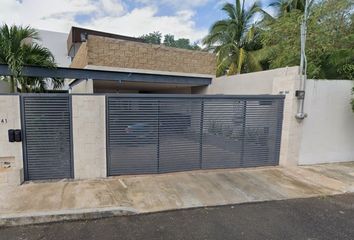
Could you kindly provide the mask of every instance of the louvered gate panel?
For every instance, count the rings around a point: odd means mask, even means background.
[[[107,96],[107,137],[108,175],[171,172],[198,169],[229,168],[277,165],[279,161],[280,140],[281,134],[284,96],[273,96],[269,95],[255,96],[218,96],[154,95],[126,95],[122,96]]]
[[[28,96],[22,96],[22,116],[24,143],[25,177],[28,180],[58,179],[73,178],[72,161],[71,119],[71,101],[68,95],[63,96],[53,95],[30,95]]]
[[[215,99],[204,99],[203,130],[202,168],[227,168],[244,167],[261,166],[278,165],[283,111],[283,99],[278,97],[251,97]]]
[[[157,158],[158,154],[158,150],[157,146],[158,140],[158,101],[150,98],[129,98],[109,97],[107,101],[107,112],[108,162],[108,175],[136,174],[147,173],[157,173],[158,162]]]
[[[243,144],[242,139],[245,118],[244,115],[244,107],[246,103],[246,100],[238,99],[224,99],[213,98],[209,99],[204,99],[203,116],[202,157],[202,169],[225,168],[234,168],[241,165],[242,157],[242,148]]]
[[[283,101],[276,100],[248,99],[245,112],[245,130],[243,149],[243,159],[241,167],[268,166],[278,165],[280,145],[280,138],[282,122]]]
[[[199,169],[200,167],[200,151],[201,146],[200,142],[201,138],[201,99],[185,98],[165,98],[159,100],[159,172],[171,172],[188,170]]]

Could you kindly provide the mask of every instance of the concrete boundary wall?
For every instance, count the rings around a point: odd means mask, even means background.
[[[313,164],[339,162],[354,161],[354,114],[351,109],[350,101],[351,97],[351,90],[354,86],[354,81],[346,80],[308,80],[306,87],[305,111],[308,115],[303,124],[303,135],[301,141],[300,155],[299,164]]]
[[[354,85],[354,81],[338,80],[308,80],[306,89],[305,112],[309,114],[305,120],[299,121],[295,118],[298,102],[295,93],[299,86],[298,66],[262,72],[217,78],[208,87],[192,89],[192,93],[207,94],[253,95],[264,94],[285,94],[283,122],[280,156],[280,165],[287,167],[295,166],[301,164],[309,164],[354,161],[354,115],[350,108],[351,89]],[[74,173],[76,179],[102,178],[107,176],[106,157],[106,95],[78,94],[72,94],[72,106]],[[0,184],[17,185],[23,181],[23,166],[22,143],[8,143],[8,129],[21,129],[20,95],[0,95]],[[83,79],[83,86],[91,83]]]
[[[0,98],[0,185],[4,184],[9,185],[17,185],[23,182],[23,167],[22,146],[22,142],[9,142],[8,135],[8,129],[21,129],[20,99],[18,95],[1,95]]]
[[[273,86],[276,81],[274,80],[278,79],[298,77],[299,67],[285,67],[287,68],[282,68],[245,74],[217,77],[212,80],[212,84],[207,87],[196,88],[194,93],[205,94],[273,94]]]

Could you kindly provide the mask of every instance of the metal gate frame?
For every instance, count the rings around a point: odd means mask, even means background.
[[[275,144],[276,148],[275,151],[276,161],[279,165],[280,149],[281,140],[283,124],[284,107],[284,103],[285,95],[203,95],[195,94],[191,95],[183,94],[119,94],[121,95],[113,94],[105,94],[105,107],[106,115],[105,113],[106,133],[106,173],[108,177],[115,175],[110,175],[111,169],[110,170],[111,162],[110,150],[109,127],[109,112],[108,99],[109,97],[126,98],[154,98],[158,99],[160,98],[165,99],[169,99],[177,98],[181,99],[185,98],[190,99],[227,99],[231,99],[233,98],[243,100],[260,100],[258,101],[274,100],[278,99],[281,100],[281,104],[280,111],[277,117],[278,125],[280,125],[278,133],[279,147]],[[200,137],[201,141],[200,152],[200,165],[202,164],[203,158],[202,152],[203,150],[203,132],[202,132]],[[201,115],[201,129],[203,130],[204,112],[204,101],[202,101],[201,108],[202,106]],[[242,147],[242,157],[244,154],[244,147]],[[244,145],[244,141],[242,141],[243,146]],[[156,173],[160,173],[159,171]]]
[[[69,114],[70,116],[69,121],[70,133],[69,131],[70,137],[70,179],[74,179],[74,158],[73,135],[72,112],[72,96],[71,94],[61,93],[21,93],[20,95],[19,93],[21,122],[22,142],[22,149],[23,161],[24,175],[24,179],[25,181],[29,181],[28,169],[27,149],[26,138],[27,137],[25,123],[25,117],[24,98],[33,96],[34,97],[59,97],[57,96],[64,97],[64,96],[68,97],[69,105]]]

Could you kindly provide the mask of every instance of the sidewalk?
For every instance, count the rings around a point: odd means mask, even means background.
[[[299,167],[288,169],[279,167],[221,170],[185,172],[168,174],[115,177],[97,180],[67,181],[35,183],[29,183],[16,187],[2,187],[0,197],[0,225],[13,225],[46,222],[74,219],[86,219],[121,215],[145,213],[186,208],[200,207],[221,205],[250,202],[312,197],[324,195],[331,195],[354,191],[354,163],[340,163]]]

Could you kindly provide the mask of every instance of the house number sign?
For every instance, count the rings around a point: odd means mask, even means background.
[[[0,124],[3,125],[8,123],[8,120],[5,118],[0,118]]]

